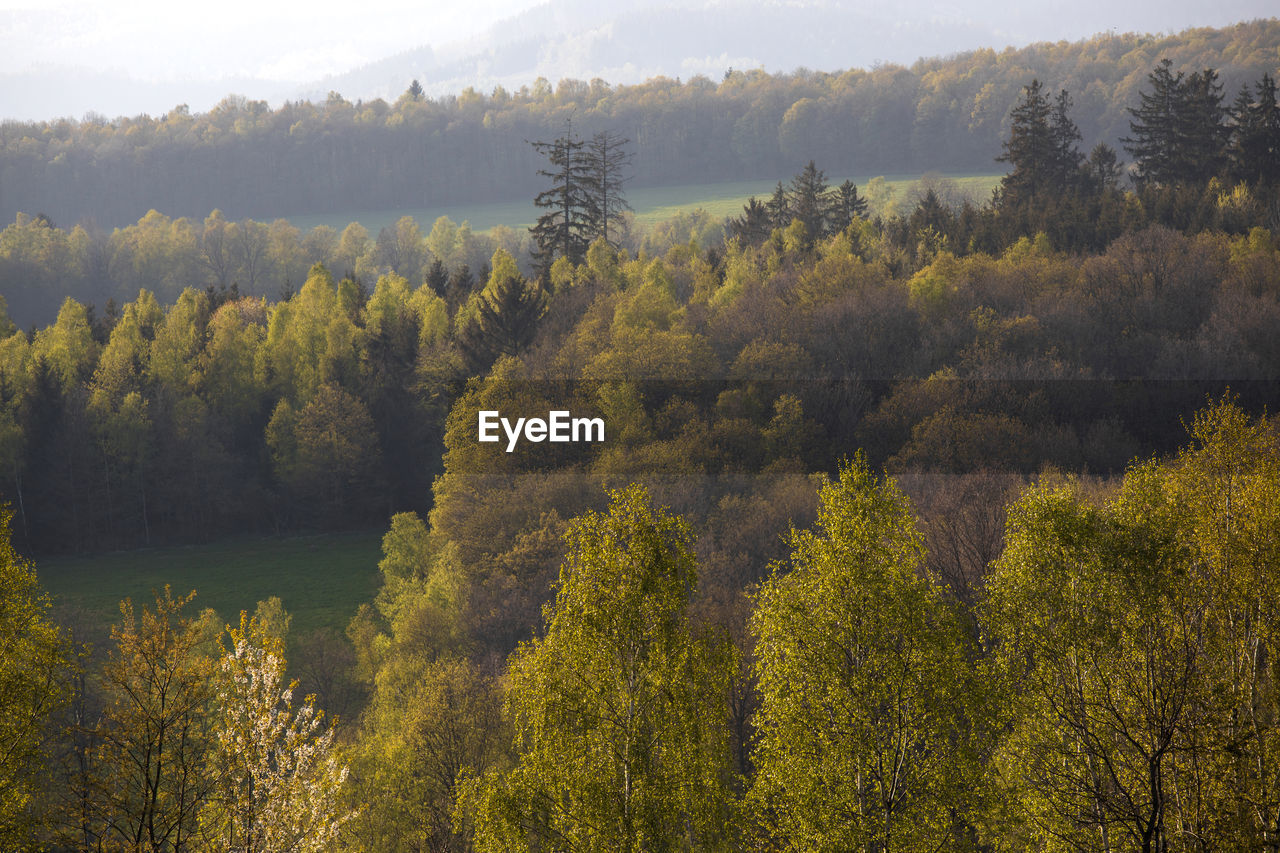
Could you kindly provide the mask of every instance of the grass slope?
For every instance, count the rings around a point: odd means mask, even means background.
[[[296,638],[326,625],[342,631],[361,602],[371,601],[379,585],[378,566],[382,533],[378,531],[285,538],[236,539],[206,545],[163,548],[44,560],[36,564],[39,580],[57,603],[84,608],[89,619],[105,629],[119,618],[119,601],[130,596],[136,605],[155,601],[151,591],[170,585],[175,596],[196,590],[192,614],[212,606],[224,622],[235,623],[241,609],[252,612],[257,602],[277,594],[293,617],[291,635]]]
[[[331,214],[286,216],[290,223],[305,231],[320,225],[328,225],[340,231],[353,221],[359,222],[374,236],[385,226],[392,225],[403,216],[413,216],[425,235],[439,216],[447,216],[456,223],[469,222],[473,231],[484,232],[501,224],[521,231],[535,222],[538,212],[530,200],[479,204],[372,211],[347,211]],[[684,212],[702,208],[716,218],[739,215],[749,197],[767,198],[773,191],[777,181],[738,182],[629,189],[626,194],[639,223],[650,226]],[[976,202],[986,201],[1002,175],[945,175],[964,194]],[[917,176],[885,176],[889,207],[903,213],[902,207],[914,202],[913,192],[919,180]],[[864,195],[870,176],[850,177]],[[827,179],[833,187],[844,180],[842,176]]]

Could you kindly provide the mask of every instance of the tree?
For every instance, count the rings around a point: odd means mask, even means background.
[[[515,356],[531,343],[537,328],[537,322],[545,307],[543,293],[537,282],[527,281],[520,275],[513,258],[500,248],[493,256],[493,271],[487,285],[477,298],[475,312],[459,334],[459,343],[473,369],[477,371],[485,370],[501,355]]]
[[[793,213],[791,209],[791,201],[783,183],[779,181],[770,199],[764,204],[769,216],[771,228],[775,229],[787,227],[790,223]]]
[[[1076,486],[1032,487],[1012,509],[1005,550],[989,583],[991,631],[999,640],[1009,682],[1019,687],[1013,706],[1014,724],[996,759],[1002,777],[1009,781],[1027,845],[1055,838],[1068,850],[1168,849],[1174,758],[1189,743],[1184,739],[1196,666],[1194,634],[1203,627],[1203,610],[1168,586],[1177,566],[1160,550],[1169,546],[1168,533],[1151,526],[1144,531],[1125,523],[1117,506],[1100,512],[1083,501]]]
[[[1226,133],[1221,88],[1217,83],[1217,73],[1210,69],[1187,76],[1182,72],[1172,73],[1172,61],[1166,58],[1160,62],[1148,77],[1152,91],[1142,93],[1140,106],[1128,109],[1133,118],[1130,124],[1132,136],[1123,139],[1126,150],[1136,158],[1138,181],[1159,186],[1170,186],[1182,183],[1196,185],[1205,183],[1218,172],[1222,164]]]
[[[368,804],[349,829],[370,850],[404,849],[448,852],[469,850],[467,826],[453,817],[461,784],[470,776],[497,766],[509,743],[509,733],[501,718],[501,695],[495,679],[465,660],[452,657],[433,658],[429,651],[418,651],[407,642],[380,667],[369,707],[363,719],[357,755],[357,801]]]
[[[1068,190],[1077,175],[1082,158],[1076,146],[1081,137],[1077,128],[1067,114],[1072,101],[1064,89],[1052,103],[1043,93],[1041,82],[1034,80],[1024,88],[1023,100],[1012,110],[1010,134],[997,161],[1010,163],[1013,169],[1001,181],[1001,204],[1015,207],[1042,201],[1062,194]]]
[[[246,219],[238,223],[231,223],[226,226],[226,240],[229,245],[230,257],[245,277],[244,290],[251,295],[261,293],[259,286],[265,272],[270,244],[270,232],[267,225],[250,219]]]
[[[438,256],[432,261],[425,278],[425,282],[440,298],[446,298],[448,294],[449,275],[442,260]]]
[[[1232,173],[1236,179],[1266,187],[1273,187],[1280,183],[1280,106],[1277,102],[1276,83],[1270,75],[1265,74],[1256,85],[1256,97],[1249,96],[1247,86],[1242,88],[1231,112],[1233,124],[1231,131],[1230,153]]]
[[[9,524],[13,516],[7,507],[0,507],[0,844],[7,849],[21,849],[32,839],[36,815],[31,804],[40,787],[45,727],[49,715],[63,700],[64,676],[69,666],[65,641],[49,615],[50,603],[39,587],[34,569],[15,552],[10,541]]]
[[[841,467],[839,478],[820,487],[818,520],[814,530],[791,533],[791,556],[761,587],[750,623],[757,638],[756,665],[761,705],[757,715],[756,776],[750,798],[770,847],[799,850],[934,850],[965,841],[957,835],[979,778],[973,715],[979,713],[976,675],[971,674],[962,624],[924,568],[925,554],[907,500],[892,481],[878,481],[862,458]]]
[[[538,175],[550,179],[551,187],[538,193],[533,203],[545,211],[530,229],[538,248],[535,254],[541,269],[546,272],[557,257],[565,257],[575,264],[582,262],[596,229],[593,214],[592,177],[590,165],[583,155],[583,141],[574,135],[570,124],[563,135],[551,142],[532,142],[535,151],[547,158],[549,168],[539,170]]]
[[[824,173],[816,167],[815,162],[811,160],[792,180],[789,194],[791,215],[803,223],[810,242],[822,238],[826,233],[826,223],[828,211],[828,187]]]
[[[753,195],[744,206],[742,215],[736,218],[730,219],[727,225],[728,236],[739,238],[745,245],[759,245],[767,239],[773,230],[772,218],[765,204],[762,203]]]
[[[268,426],[266,438],[271,451],[276,474],[311,519],[330,524],[375,513],[381,478],[381,454],[373,421],[364,403],[337,385],[327,383],[318,389],[311,401],[295,414],[287,401],[281,401]]]
[[[1006,547],[990,580],[986,617],[1008,683],[1017,688],[1011,697],[1009,733],[1000,746],[995,765],[1007,784],[1021,846],[1083,850],[1270,849],[1280,838],[1280,704],[1274,660],[1280,649],[1280,547],[1273,534],[1280,521],[1280,446],[1273,422],[1252,421],[1228,399],[1196,415],[1191,425],[1192,444],[1171,461],[1134,464],[1116,495],[1105,501],[1092,500],[1078,482],[1042,483],[1032,488],[1011,508]]]
[[[1252,419],[1230,399],[1226,398],[1198,413],[1190,425],[1191,444],[1161,469],[1162,490],[1181,543],[1188,547],[1188,596],[1207,607],[1209,628],[1203,636],[1202,695],[1210,697],[1197,716],[1209,724],[1195,738],[1203,748],[1182,761],[1203,760],[1204,771],[1194,780],[1205,782],[1203,836],[1221,849],[1273,849],[1280,844],[1280,674],[1274,663],[1280,656],[1280,545],[1273,532],[1280,528],[1280,439],[1274,419]],[[1183,794],[1175,790],[1171,802]]]
[[[101,739],[94,801],[102,830],[99,844],[155,853],[190,849],[198,831],[198,816],[212,790],[206,767],[210,754],[209,705],[213,695],[213,661],[200,649],[211,640],[206,625],[182,614],[182,608],[193,599],[194,593],[174,599],[167,586],[163,595],[157,593],[154,608],[144,607],[139,619],[130,600],[121,603],[121,622],[111,630],[117,647],[102,674],[109,698],[98,732]]]
[[[228,628],[216,679],[216,716],[213,731],[212,775],[217,784],[200,820],[215,849],[238,853],[304,853],[329,849],[351,814],[342,808],[339,797],[348,772],[333,755],[333,729],[322,727],[323,715],[310,695],[295,711],[291,700],[296,681],[284,686],[284,643],[265,623],[242,612],[239,628]]]
[[[1115,150],[1105,143],[1098,143],[1091,151],[1087,162],[1084,167],[1085,177],[1093,191],[1098,193],[1115,190],[1118,186],[1123,173],[1123,164],[1119,161]]]
[[[520,647],[511,658],[507,709],[516,731],[517,764],[509,773],[493,773],[468,784],[463,811],[475,816],[477,848],[483,850],[527,850],[552,849],[637,851],[711,848],[731,841],[730,757],[727,733],[727,692],[735,661],[728,642],[693,627],[686,612],[697,579],[690,534],[683,522],[654,506],[643,487],[612,493],[608,513],[586,513],[572,524],[555,603],[548,608],[545,635]]]
[[[592,237],[602,239],[616,249],[625,221],[624,214],[632,209],[621,192],[626,179],[622,171],[631,163],[632,155],[625,148],[631,140],[609,131],[602,131],[595,134],[585,147],[584,156],[587,168],[587,190],[591,204],[591,218],[594,224]]]
[[[856,186],[850,180],[846,180],[836,188],[830,198],[828,214],[831,230],[837,232],[842,231],[857,218],[864,217],[868,209],[868,201],[863,197],[859,196]]]

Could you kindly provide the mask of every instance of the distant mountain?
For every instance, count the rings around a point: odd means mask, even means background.
[[[1015,0],[899,0],[890,4],[818,0],[548,0],[459,43],[442,28],[433,40],[427,16],[412,23],[429,34],[420,46],[357,68],[337,65],[332,76],[310,82],[217,75],[195,60],[178,74],[147,73],[148,57],[121,53],[118,66],[96,71],[78,67],[91,61],[70,53],[41,65],[0,72],[0,119],[40,120],[58,117],[164,115],[177,105],[188,104],[193,113],[206,112],[230,93],[278,105],[287,100],[322,100],[333,90],[353,101],[398,97],[415,77],[433,97],[456,94],[469,87],[486,94],[499,85],[513,93],[543,77],[554,86],[563,77],[630,85],[657,76],[686,79],[702,74],[718,82],[729,68],[786,73],[801,67],[821,71],[914,63],[919,57],[943,57],[984,47],[1021,47],[1037,42],[1075,41],[1101,33],[1172,33],[1199,26],[1219,26],[1275,15],[1274,0],[1134,0],[1049,0],[1033,4]],[[40,16],[0,11],[0,53],[41,39],[31,22]],[[314,58],[342,54],[327,42],[301,47],[281,31],[277,49],[281,57],[308,52]]]
[[[866,68],[886,63],[909,64],[921,57],[944,56],[981,47],[1019,46],[1038,41],[1078,40],[1105,31],[1171,33],[1193,26],[1218,25],[1262,16],[1262,5],[1255,0],[1228,0],[1208,6],[1183,0],[1118,4],[1108,0],[1061,0],[1036,4],[999,0],[975,9],[937,0],[905,0],[891,4],[850,3],[833,0],[627,0],[606,4],[588,0],[553,0],[496,24],[479,37],[457,44],[412,50],[302,87],[295,94],[314,101],[335,90],[350,99],[380,97],[394,100],[416,78],[432,97],[459,93],[469,86],[485,94],[498,86],[514,91],[543,77],[553,85],[560,80],[602,78],[613,84],[637,83],[653,77],[689,78],[701,74],[718,81],[729,68],[776,71]]]

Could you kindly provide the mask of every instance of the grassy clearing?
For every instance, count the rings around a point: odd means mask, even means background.
[[[382,227],[391,225],[404,215],[412,216],[426,234],[439,216],[447,216],[456,223],[469,222],[475,232],[484,232],[501,224],[517,230],[528,228],[539,213],[529,199],[517,201],[373,211],[343,211],[339,213],[291,216],[285,218],[304,231],[319,225],[328,225],[340,231],[355,220],[375,236]],[[640,224],[650,226],[679,214],[701,208],[716,218],[738,215],[749,197],[768,198],[778,181],[737,182],[629,189],[626,194]],[[884,176],[886,196],[873,213],[892,213],[913,202],[920,176]],[[943,176],[964,195],[977,202],[986,201],[1002,175],[966,175]],[[864,195],[872,176],[849,176]],[[828,178],[833,187],[843,181],[845,175]]]
[[[136,605],[154,601],[152,591],[170,584],[176,596],[196,589],[195,612],[212,606],[224,622],[235,622],[241,609],[252,611],[257,602],[277,594],[293,617],[291,633],[295,638],[326,625],[342,631],[361,602],[371,601],[378,589],[378,566],[382,531],[285,538],[238,539],[197,546],[173,547],[44,560],[37,563],[38,578],[56,602],[83,608],[91,621],[104,630],[119,618],[119,601],[130,596]]]

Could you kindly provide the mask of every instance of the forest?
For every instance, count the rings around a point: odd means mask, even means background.
[[[712,232],[689,220],[642,246],[622,245],[592,195],[573,196],[573,136],[532,151],[547,218],[528,235],[421,234],[411,219],[375,239],[350,228],[282,279],[267,225],[259,254],[243,250],[253,220],[189,222],[151,213],[135,228],[134,275],[164,275],[166,286],[100,312],[67,297],[52,323],[27,333],[0,317],[0,489],[11,504],[1,556],[0,845],[20,850],[1141,850],[1268,849],[1280,843],[1280,551],[1280,342],[1280,108],[1268,70],[1239,81],[1231,100],[1217,69],[1184,70],[1153,57],[1129,101],[1120,146],[1084,143],[1082,93],[1023,77],[995,153],[1009,170],[990,203],[953,202],[943,184],[924,186],[909,213],[869,218],[856,185],[831,186],[815,160]],[[36,571],[43,554],[373,526],[383,529],[380,591],[325,643],[296,644],[280,598],[238,615],[202,610],[186,589],[126,603],[106,638],[40,593]],[[477,442],[479,411],[538,417],[558,408],[603,419],[604,443],[503,445]],[[25,241],[30,269],[74,269],[78,234],[33,214],[5,229],[0,246]],[[273,299],[239,289],[250,266],[280,288]],[[218,279],[215,257],[238,270]]]
[[[309,213],[434,207],[448,203],[533,197],[540,159],[524,140],[551,140],[571,117],[586,138],[606,128],[635,141],[634,186],[648,186],[750,179],[774,180],[813,158],[832,174],[861,175],[988,171],[1008,130],[1007,117],[1027,81],[1039,78],[1052,92],[1066,87],[1077,98],[1087,148],[1101,141],[1117,148],[1148,72],[1164,56],[1183,72],[1217,68],[1231,98],[1241,85],[1277,71],[1274,47],[1280,37],[1280,23],[1271,19],[1168,35],[1111,34],[1076,43],[1042,43],[1019,49],[982,50],[900,66],[772,74],[756,69],[730,69],[723,79],[653,80],[635,86],[612,86],[601,80],[537,81],[516,91],[464,92],[434,100],[407,91],[395,102],[353,102],[334,91],[324,103],[295,102],[273,110],[265,102],[231,96],[205,115],[178,106],[164,116],[107,117],[0,123],[0,221],[11,222],[18,212],[106,232],[136,222],[154,208],[172,217],[202,217],[216,208],[232,219],[266,220]]]

